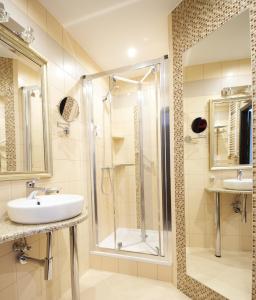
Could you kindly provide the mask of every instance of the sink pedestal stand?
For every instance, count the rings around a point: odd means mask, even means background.
[[[70,238],[70,254],[71,274],[71,282],[72,296],[72,300],[80,300],[80,296],[79,279],[79,270],[78,257],[77,238],[77,226],[73,226],[69,228]]]

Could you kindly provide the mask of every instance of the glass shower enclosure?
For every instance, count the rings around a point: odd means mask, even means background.
[[[170,138],[167,70],[168,66],[168,56],[133,66],[85,76],[84,81],[87,105],[87,114],[89,127],[90,151],[90,169],[93,236],[92,240],[93,250],[95,251],[134,255],[152,255],[167,258],[168,247],[171,229],[170,164]]]

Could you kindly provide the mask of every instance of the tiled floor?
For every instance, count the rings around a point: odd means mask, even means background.
[[[187,251],[187,270],[189,275],[231,300],[247,300],[251,299],[251,283],[252,279],[251,266],[251,253],[246,251],[240,252],[222,251],[222,257],[220,258],[215,257],[214,250],[203,248],[189,248]]]
[[[82,276],[80,282],[81,300],[184,300],[189,299],[179,291],[172,285],[164,282],[142,278],[126,275],[95,270],[90,269],[86,274]],[[71,300],[70,294],[68,294],[61,300]]]

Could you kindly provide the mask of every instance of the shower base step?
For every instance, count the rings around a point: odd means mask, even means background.
[[[116,232],[116,239],[117,245],[121,245],[120,250],[128,251],[132,252],[149,254],[158,255],[159,241],[159,234],[157,230],[146,230],[147,235],[146,242],[142,241],[141,234],[141,229],[123,228],[118,228]],[[114,249],[119,247],[115,247],[114,238],[114,232],[113,232],[97,245],[102,248],[110,249]]]

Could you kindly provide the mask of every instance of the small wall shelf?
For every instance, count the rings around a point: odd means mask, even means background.
[[[113,141],[120,141],[124,140],[125,137],[120,135],[121,136],[116,135],[114,136],[112,136]]]
[[[115,163],[114,166],[114,168],[121,167],[132,166],[136,165],[133,163]]]
[[[132,166],[136,166],[135,165],[134,163],[114,163],[113,167],[111,166],[102,167],[101,169],[104,169],[102,170],[107,169],[112,169],[120,167]]]

